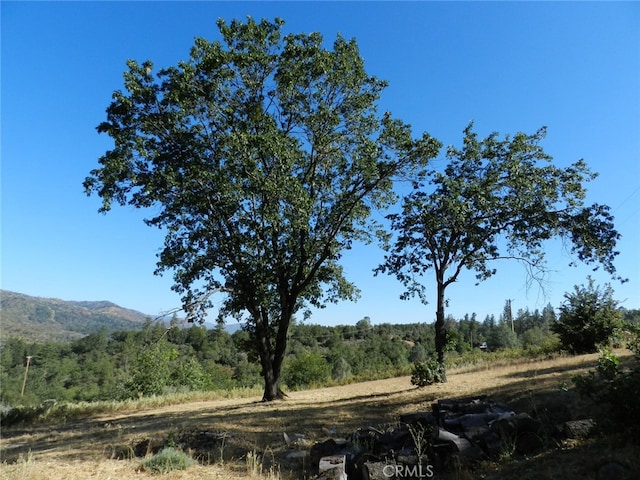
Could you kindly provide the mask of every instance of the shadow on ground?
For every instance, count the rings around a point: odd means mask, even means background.
[[[127,458],[142,456],[186,435],[198,435],[209,431],[210,438],[220,435],[209,460],[242,460],[249,451],[282,464],[286,455],[297,448],[304,449],[314,442],[325,440],[330,429],[333,436],[347,435],[361,427],[392,425],[398,423],[400,414],[428,411],[433,402],[452,395],[447,386],[418,388],[411,386],[407,377],[405,385],[392,392],[368,394],[355,385],[350,394],[334,398],[314,397],[313,391],[282,401],[263,403],[253,399],[240,399],[237,404],[214,402],[193,403],[143,412],[103,415],[60,423],[3,429],[0,461],[12,463],[21,455],[31,454],[66,461],[82,459]],[[583,415],[583,406],[575,393],[561,387],[577,373],[593,366],[593,357],[575,363],[538,368],[533,364],[518,371],[501,374],[509,380],[499,385],[474,386],[473,395],[484,395],[511,406],[514,410],[526,412],[551,426]],[[538,478],[553,478],[544,475],[547,464],[557,462],[562,452],[558,449],[541,454],[534,459],[521,459],[516,463],[538,473]],[[520,469],[511,476],[508,466],[498,466],[501,475],[492,477],[490,464],[487,478],[534,478],[523,476]],[[297,447],[285,444],[283,433],[304,435],[305,445]],[[292,471],[304,469],[303,460],[284,465]],[[563,479],[588,478],[566,474]],[[594,461],[598,459],[595,453],[587,451]]]

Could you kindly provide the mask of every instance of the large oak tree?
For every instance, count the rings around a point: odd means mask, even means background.
[[[558,236],[571,245],[571,250],[580,261],[602,265],[607,272],[615,276],[615,245],[619,238],[607,206],[596,204],[585,206],[585,183],[596,177],[582,159],[565,168],[556,167],[540,145],[546,133],[544,127],[531,135],[520,133],[500,139],[497,132],[479,140],[471,122],[465,130],[462,148],[449,147],[446,153],[447,163],[443,170],[432,171],[426,184],[417,186],[404,200],[402,212],[388,217],[396,237],[377,272],[385,272],[396,276],[406,288],[403,298],[418,296],[423,302],[427,302],[424,274],[433,269],[436,286],[436,352],[443,371],[446,340],[445,319],[445,291],[465,269],[475,272],[479,282],[497,273],[492,262],[499,259],[517,259],[526,266],[531,279],[541,279],[546,271],[544,241]]]
[[[100,167],[91,172],[84,184],[87,194],[97,193],[102,199],[102,211],[108,211],[113,203],[126,204],[152,212],[146,222],[167,232],[156,273],[173,270],[176,289],[191,319],[201,319],[212,305],[211,295],[217,291],[225,294],[219,316],[234,315],[244,320],[253,340],[253,349],[260,361],[265,382],[264,401],[282,397],[280,374],[287,343],[287,331],[294,314],[307,306],[321,307],[325,302],[356,298],[358,289],[344,277],[340,262],[341,254],[357,241],[371,241],[378,227],[369,220],[372,209],[385,208],[395,201],[394,178],[419,179],[428,160],[436,155],[440,145],[427,135],[414,141],[409,127],[387,113],[379,114],[375,106],[386,83],[367,74],[355,42],[338,37],[328,50],[319,33],[282,35],[282,20],[256,22],[250,18],[246,21],[218,22],[223,41],[196,39],[189,60],[154,73],[153,63],[129,61],[123,91],[115,91],[104,122],[97,129],[113,138],[115,146],[99,159]]]

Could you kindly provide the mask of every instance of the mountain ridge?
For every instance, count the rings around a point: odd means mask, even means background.
[[[135,310],[122,307],[112,302],[104,300],[94,301],[70,301],[53,298],[38,297],[6,290],[0,290],[0,344],[8,337],[20,337],[28,341],[70,341],[104,329],[110,332],[120,330],[140,330],[151,316]]]

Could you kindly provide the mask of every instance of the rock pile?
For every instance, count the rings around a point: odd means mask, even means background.
[[[358,429],[346,438],[332,438],[314,445],[310,451],[310,463],[318,468],[317,480],[380,480],[416,478],[436,478],[436,472],[443,471],[454,457],[475,460],[493,458],[506,451],[511,453],[530,454],[537,452],[545,446],[541,423],[524,413],[517,413],[508,407],[485,398],[473,398],[440,400],[432,405],[432,411],[403,415],[397,425],[384,429],[370,427]]]

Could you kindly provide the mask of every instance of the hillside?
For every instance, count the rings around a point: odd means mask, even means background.
[[[571,384],[574,376],[585,372],[596,364],[599,354],[531,361],[478,369],[450,371],[449,382],[419,389],[411,386],[409,376],[310,390],[289,392],[285,401],[262,403],[259,396],[220,399],[197,396],[184,403],[153,405],[160,397],[144,399],[137,404],[123,403],[120,409],[109,409],[84,414],[72,420],[4,428],[0,446],[0,477],[12,480],[94,479],[103,480],[116,478],[157,479],[158,475],[139,470],[142,458],[147,452],[157,450],[167,442],[192,442],[194,456],[204,449],[209,453],[200,463],[184,471],[174,471],[160,477],[175,480],[237,480],[249,478],[256,480],[297,480],[311,477],[310,447],[333,436],[344,437],[359,429],[385,428],[399,424],[400,416],[430,411],[433,403],[441,399],[487,396],[541,421],[549,427],[573,418],[584,418],[586,405],[575,392],[557,386]],[[636,478],[640,464],[636,446],[608,443],[608,439],[566,440],[549,437],[547,448],[530,456],[509,452],[499,459],[472,464],[461,462],[432,478],[446,479],[531,480],[560,478],[567,480],[594,479],[603,462],[617,461],[628,467],[630,476],[609,478]],[[283,437],[284,433],[301,436],[289,445]]]
[[[66,341],[76,339],[104,328],[108,331],[125,330],[140,330],[148,316],[140,312],[122,307],[107,301],[65,301],[58,299],[34,297],[0,289],[0,316],[1,336],[0,340],[13,336],[18,336],[28,341]]]

